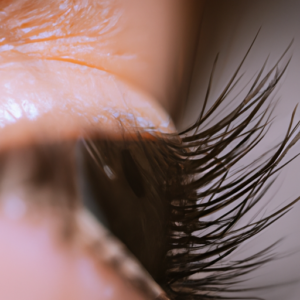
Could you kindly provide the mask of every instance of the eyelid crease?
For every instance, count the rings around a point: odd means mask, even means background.
[[[135,288],[142,292],[148,299],[159,300],[167,300],[169,299],[161,288],[126,249],[121,242],[117,240],[114,236],[99,223],[89,211],[84,208],[80,208],[76,214],[75,221],[78,228],[80,241],[93,251],[97,258],[112,267],[118,274]],[[101,253],[101,255],[97,255],[97,253]]]

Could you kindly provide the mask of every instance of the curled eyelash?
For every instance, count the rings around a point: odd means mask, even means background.
[[[198,119],[194,124],[179,134],[169,134],[153,133],[153,139],[145,139],[142,133],[137,132],[136,140],[128,141],[95,140],[90,141],[114,172],[117,179],[113,180],[101,175],[101,169],[96,167],[92,157],[86,151],[85,158],[88,177],[92,183],[93,189],[100,191],[96,196],[102,209],[108,217],[112,232],[121,239],[152,276],[164,289],[170,298],[175,300],[238,299],[259,299],[254,297],[229,297],[225,293],[240,292],[232,287],[241,281],[243,276],[274,259],[273,250],[277,242],[255,254],[242,260],[230,260],[230,256],[239,246],[265,229],[289,211],[299,198],[269,215],[260,219],[256,217],[245,225],[240,225],[240,221],[248,216],[262,199],[275,180],[278,173],[287,163],[282,162],[290,148],[294,146],[300,137],[298,129],[300,122],[293,126],[296,109],[295,107],[285,136],[280,144],[243,168],[236,169],[237,165],[253,150],[266,135],[271,124],[273,99],[272,94],[290,61],[279,72],[279,64],[288,51],[289,47],[271,69],[265,72],[266,62],[256,76],[248,92],[239,105],[215,124],[211,125],[211,121],[214,115],[219,113],[221,104],[229,98],[230,93],[239,81],[239,72],[255,41],[255,38],[245,56],[225,88],[212,106],[206,110],[218,56],[215,60],[202,110]],[[131,215],[126,219],[123,214],[127,209]]]
[[[240,245],[265,229],[289,211],[299,198],[264,218],[252,221],[246,225],[239,227],[239,222],[258,204],[272,184],[276,173],[287,164],[279,165],[289,150],[300,139],[299,122],[293,126],[296,108],[294,110],[285,137],[271,156],[266,159],[267,153],[263,154],[258,162],[253,162],[238,170],[233,170],[234,166],[246,156],[265,136],[270,125],[271,109],[272,102],[268,99],[288,66],[288,62],[281,72],[277,70],[279,63],[286,52],[272,68],[263,76],[265,65],[261,68],[245,98],[236,108],[217,123],[206,129],[202,129],[229,94],[238,81],[238,73],[251,48],[252,44],[240,65],[219,97],[210,109],[205,113],[206,104],[208,99],[217,58],[210,79],[204,104],[199,119],[191,127],[179,134],[182,143],[174,143],[167,139],[165,150],[167,157],[182,168],[182,176],[175,185],[171,183],[167,188],[171,211],[170,234],[170,249],[167,255],[167,266],[165,281],[166,290],[172,299],[237,299],[233,297],[226,297],[226,293],[238,291],[231,287],[240,281],[242,276],[273,259],[272,250],[277,243],[250,257],[237,261],[231,261],[227,259]],[[254,297],[239,298],[238,299],[259,299]],[[261,109],[268,100],[267,109]]]

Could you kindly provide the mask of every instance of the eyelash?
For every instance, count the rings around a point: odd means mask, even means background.
[[[233,171],[233,167],[257,145],[267,132],[272,111],[272,100],[270,96],[286,69],[288,64],[279,73],[277,69],[280,62],[287,53],[289,46],[277,63],[263,76],[265,65],[260,70],[245,98],[236,108],[217,123],[208,127],[213,116],[239,81],[238,74],[254,43],[255,38],[244,58],[218,99],[209,110],[205,112],[218,55],[214,63],[203,108],[196,123],[178,135],[165,135],[153,133],[155,140],[145,140],[139,132],[136,141],[122,141],[94,140],[89,142],[103,159],[99,161],[87,151],[87,144],[83,145],[85,176],[91,183],[98,207],[106,216],[113,232],[120,238],[140,261],[157,282],[164,288],[170,298],[178,300],[191,299],[231,299],[222,295],[227,292],[234,292],[233,286],[236,279],[272,259],[272,251],[276,243],[252,256],[240,261],[226,262],[226,258],[244,242],[259,233],[287,212],[299,199],[293,201],[273,214],[238,228],[238,223],[262,198],[274,181],[272,178],[284,165],[277,167],[288,151],[298,140],[297,131],[299,123],[292,127],[295,111],[292,115],[287,134],[272,156],[264,158],[269,152],[264,153],[258,160],[237,171]],[[133,206],[131,225],[120,224],[124,207],[129,205]],[[130,234],[144,235],[145,241],[139,245],[141,249],[137,249],[130,239]],[[110,179],[103,170],[103,164],[110,167],[120,182]],[[106,201],[100,199],[104,191],[110,199],[119,199],[108,207]],[[141,233],[130,233],[129,226],[133,228],[144,227]],[[115,190],[120,190],[124,198],[114,197]],[[155,257],[155,261],[145,257],[145,254]],[[123,202],[131,199],[131,204]],[[268,102],[267,109],[262,106]],[[235,145],[229,150],[228,145]]]

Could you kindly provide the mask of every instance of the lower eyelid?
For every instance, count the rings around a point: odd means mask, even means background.
[[[76,179],[74,175],[74,156],[75,142],[66,142],[55,145],[49,144],[22,148],[0,154],[1,172],[0,176],[1,204],[2,213],[12,222],[22,222],[28,220],[36,223],[36,228],[49,219],[54,224],[55,238],[61,243],[71,250],[70,255],[76,249],[88,254],[91,263],[95,266],[106,266],[119,281],[121,285],[128,284],[133,294],[145,295],[146,299],[153,299],[164,293],[161,289],[124,247],[85,210],[78,201],[72,181]],[[18,198],[18,191],[22,191]]]
[[[79,235],[78,237],[81,244],[90,249],[92,255],[96,261],[99,261],[109,265],[127,282],[143,294],[150,299],[159,299],[159,297],[164,297],[165,293],[159,286],[120,242],[108,232],[109,231],[99,224],[87,210],[82,209],[77,212],[76,221],[79,231]]]

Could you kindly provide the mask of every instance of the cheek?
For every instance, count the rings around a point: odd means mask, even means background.
[[[108,266],[96,264],[90,256],[79,250],[59,243],[53,234],[52,221],[43,221],[43,223],[34,223],[23,220],[12,220],[2,216],[0,218],[0,299],[13,300],[33,300],[37,299],[50,300],[88,300],[109,299],[114,300],[121,299],[140,300],[145,299],[137,293],[122,281]]]

